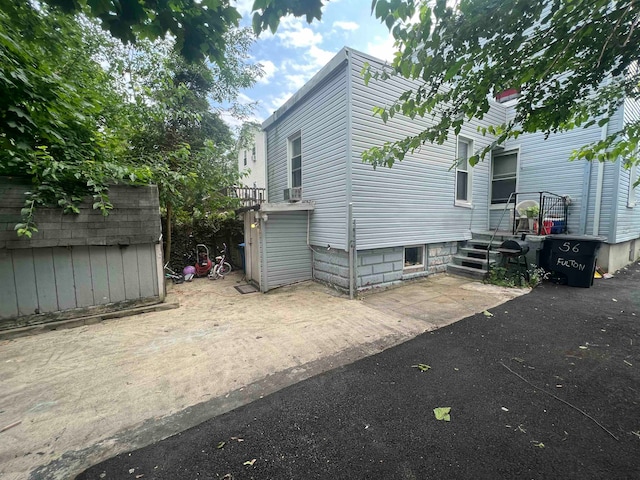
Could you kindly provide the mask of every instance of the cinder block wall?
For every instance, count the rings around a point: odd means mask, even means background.
[[[338,287],[344,290],[349,290],[349,263],[348,252],[343,250],[333,249],[328,250],[324,247],[314,246],[313,256],[314,262],[314,278],[318,280]]]
[[[404,280],[434,273],[445,272],[447,264],[451,262],[453,257],[457,252],[458,246],[457,242],[427,244],[426,260],[427,265],[424,271],[404,273],[404,246],[367,250],[361,250],[357,252],[357,289],[363,289],[388,285]],[[344,290],[349,290],[349,270],[348,253],[341,250],[327,250],[320,247],[314,247],[314,278],[321,281],[337,286]]]
[[[158,242],[161,232],[158,193],[156,186],[146,186],[136,187],[121,185],[111,186],[109,190],[110,200],[114,207],[106,217],[99,211],[92,208],[93,202],[90,198],[81,204],[79,214],[64,214],[60,208],[38,208],[35,215],[38,231],[33,234],[32,238],[18,238],[14,230],[15,225],[21,222],[20,210],[24,207],[25,195],[30,186],[23,181],[0,177],[0,249],[36,248],[61,246],[132,245]]]
[[[457,254],[458,244],[457,242],[446,242],[427,245],[428,269],[428,273],[435,273],[446,272],[447,264],[451,263],[453,256]]]
[[[393,283],[401,280],[403,273],[403,263],[404,247],[392,247],[387,248],[359,251],[357,261],[357,274],[358,288],[363,288]]]

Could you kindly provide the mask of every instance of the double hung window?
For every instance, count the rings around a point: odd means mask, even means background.
[[[455,192],[455,198],[456,204],[460,204],[467,205],[471,204],[471,172],[469,162],[469,158],[473,148],[472,141],[459,137],[457,143],[456,181]]]
[[[510,194],[516,192],[517,174],[517,168],[518,160],[516,152],[507,153],[493,154],[492,161],[493,168],[492,173],[491,198],[491,204],[504,204],[508,202]]]
[[[299,133],[297,136],[293,137],[289,140],[290,172],[290,187],[302,187],[302,160],[301,137]]]

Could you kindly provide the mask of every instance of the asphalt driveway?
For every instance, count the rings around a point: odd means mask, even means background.
[[[640,479],[640,265],[635,264],[609,280],[599,280],[590,290],[547,284],[491,310],[492,317],[481,313],[416,338],[391,349],[300,382],[146,448],[120,455],[88,469],[78,479],[372,479],[511,479],[515,478]],[[450,407],[450,422],[435,419],[433,408]],[[413,366],[429,365],[425,372]]]
[[[310,281],[261,294],[242,294],[235,288],[243,283],[240,272],[234,272],[224,279],[214,282],[204,279],[178,285],[170,292],[169,300],[180,305],[177,309],[153,312],[25,337],[0,340],[0,479],[5,480],[68,480],[90,466],[119,453],[149,445],[314,375],[352,362],[501,303],[524,293],[439,274],[384,291],[369,292],[364,300],[352,301],[330,288]],[[424,303],[439,306],[427,313]]]

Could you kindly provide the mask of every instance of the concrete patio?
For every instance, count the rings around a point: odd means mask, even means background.
[[[219,281],[200,280],[176,286],[170,291],[168,300],[181,303],[178,309],[150,313],[0,342],[0,431],[0,476],[4,479],[68,479],[89,466],[115,454],[150,444],[318,373],[344,365],[499,304],[528,291],[501,288],[443,274],[406,283],[393,289],[366,292],[359,300],[349,301],[343,294],[311,281],[267,293],[240,294],[234,287],[243,283],[238,272]]]

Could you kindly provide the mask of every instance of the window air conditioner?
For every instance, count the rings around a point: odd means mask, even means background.
[[[288,188],[284,189],[284,200],[286,201],[293,202],[297,202],[302,200],[302,187],[294,187],[292,188]]]

